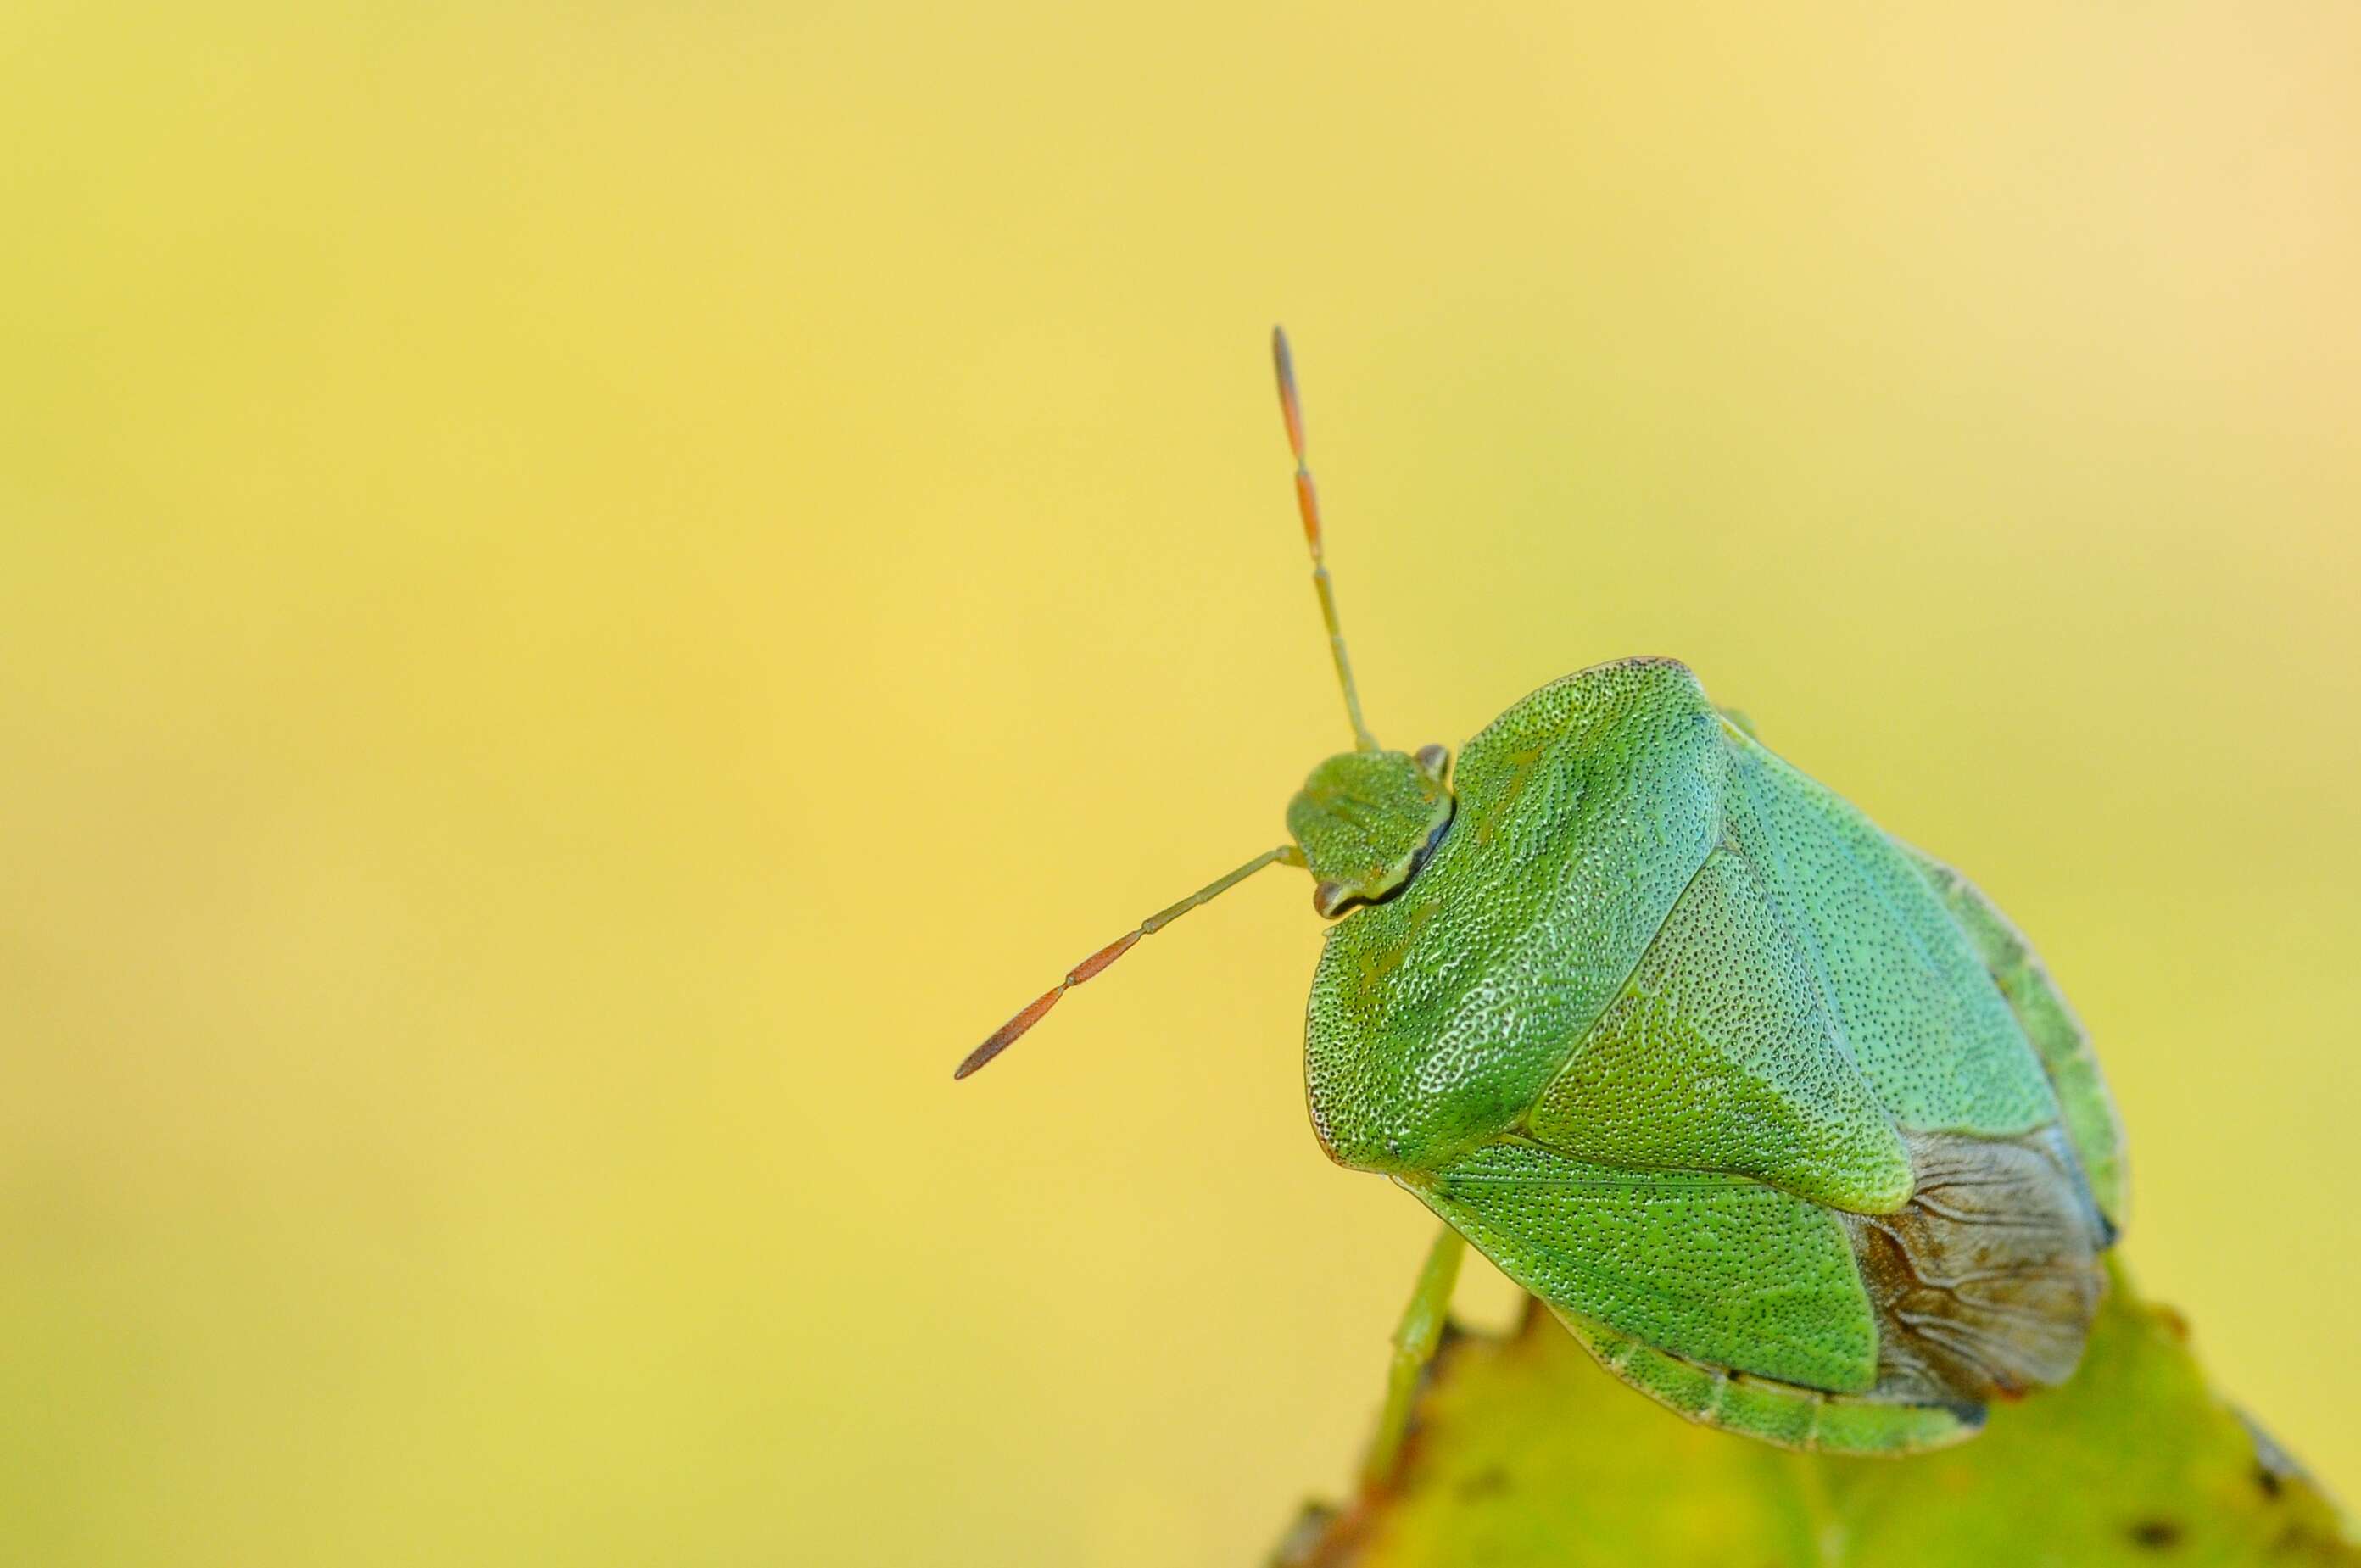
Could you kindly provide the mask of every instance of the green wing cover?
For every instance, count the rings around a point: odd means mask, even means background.
[[[1586,1319],[1688,1360],[1832,1392],[1866,1392],[1876,1378],[1876,1335],[1871,1308],[1844,1225],[1827,1209],[1742,1177],[1696,1172],[1643,1172],[1580,1161],[1522,1140],[1508,1138],[1428,1177],[1399,1179],[1526,1288],[1565,1314]]]

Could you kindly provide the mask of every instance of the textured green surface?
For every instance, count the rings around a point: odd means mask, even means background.
[[[2058,1107],[2039,1063],[1974,949],[1904,850],[1850,805],[1742,735],[1728,731],[1731,784],[1727,817],[1730,838],[1764,876],[1787,925],[1818,969],[1850,1054],[1898,1124],[1910,1128],[2003,1135],[2025,1132],[2055,1119]]]
[[[1913,1177],[1903,1140],[1849,1054],[1798,944],[1788,936],[1753,865],[1727,847],[1709,856],[1631,980],[1535,1106],[1526,1124],[1533,1138],[1579,1157],[1627,1166],[1740,1172],[1769,1181],[1804,1197],[1861,1212],[1890,1212],[1909,1197]]]
[[[2119,1229],[2125,1219],[2126,1180],[2123,1127],[2086,1031],[2025,937],[2007,917],[1960,872],[1914,850],[1913,857],[1979,953],[2002,994],[2040,1057],[2059,1102],[2065,1125],[2101,1211]]]
[[[1996,1564],[2105,1568],[2116,1565],[2357,1564],[2361,1555],[2334,1504],[2208,1388],[2173,1312],[2136,1299],[2119,1274],[2080,1374],[2061,1388],[1994,1411],[1983,1438],[1950,1452],[1893,1461],[1788,1453],[1679,1420],[1615,1384],[1543,1312],[1506,1337],[1460,1336],[1448,1342],[1418,1406],[1411,1438],[1395,1472],[1340,1511],[1310,1510],[1275,1559],[1287,1564],[1450,1565],[1742,1564],[1753,1568],[1986,1568]]]
[[[1511,1139],[1474,1154],[1412,1189],[1521,1284],[1562,1310],[1700,1362],[1835,1390],[1866,1390],[1874,1377],[1875,1332],[1845,1230],[1833,1214],[1817,1205],[1741,1177],[1675,1172],[1640,1172],[1576,1161]]]
[[[1453,802],[1438,770],[1431,773],[1409,753],[1387,751],[1356,751],[1333,755],[1315,767],[1288,807],[1287,825],[1322,893],[1321,906],[1332,910],[1346,899],[1376,899],[1401,885],[1436,831],[1452,818]]]
[[[1589,1325],[1568,1322],[1566,1326],[1613,1374],[1683,1417],[1788,1448],[1859,1454],[1895,1455],[1918,1453],[1965,1440],[1982,1429],[1982,1410],[1954,1406],[1900,1407],[1834,1398],[1791,1386],[1740,1377],[1677,1357],[1653,1346]]]
[[[1355,911],[1331,930],[1312,982],[1306,1041],[1307,1095],[1315,1130],[1334,1158],[1364,1169],[1431,1170],[1499,1135],[1523,1115],[1630,974],[1717,839],[1723,753],[1720,723],[1686,667],[1659,659],[1603,666],[1556,681],[1519,702],[1466,745],[1458,768],[1457,814],[1448,833],[1413,882],[1391,901]]]

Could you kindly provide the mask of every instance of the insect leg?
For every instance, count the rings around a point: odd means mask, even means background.
[[[1361,1474],[1365,1488],[1385,1485],[1399,1463],[1422,1376],[1447,1328],[1450,1304],[1466,1245],[1458,1233],[1447,1224],[1441,1227],[1393,1336],[1386,1402]]]

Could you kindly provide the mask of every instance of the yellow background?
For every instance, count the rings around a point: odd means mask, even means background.
[[[2190,1316],[2218,1376],[2347,1496],[2358,1486],[2361,918],[2361,18],[2346,5],[1905,7],[551,5],[116,7],[42,2],[0,21],[0,1519],[9,1561],[83,1563],[1238,1563],[1346,1474],[1427,1225],[1407,1197],[1322,1160],[1301,1113],[1298,1018],[1319,935],[1301,877],[1269,873],[1145,947],[983,1077],[953,1088],[948,1068],[1069,961],[1277,838],[1287,793],[1345,734],[1303,575],[1262,334],[1293,329],[1345,620],[1380,737],[1455,744],[1543,680],[1615,654],[1678,653],[1801,766],[1976,877],[2035,934],[2098,1036],[2134,1139],[2133,1266]]]

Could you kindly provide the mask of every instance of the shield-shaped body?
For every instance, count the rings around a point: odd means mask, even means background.
[[[1467,744],[1456,773],[1456,810],[1406,886],[1333,927],[1313,981],[1307,1027],[1307,1099],[1321,1143],[1343,1165],[1390,1174],[1538,1297],[1618,1375],[1686,1415],[1787,1445],[1865,1453],[1933,1447],[1973,1432],[1990,1398],[2062,1380],[2078,1361],[2123,1203],[2121,1133],[2087,1039],[2026,943],[1975,889],[1773,755],[1712,705],[1686,666],[1637,659],[1587,670],[1535,691]]]

